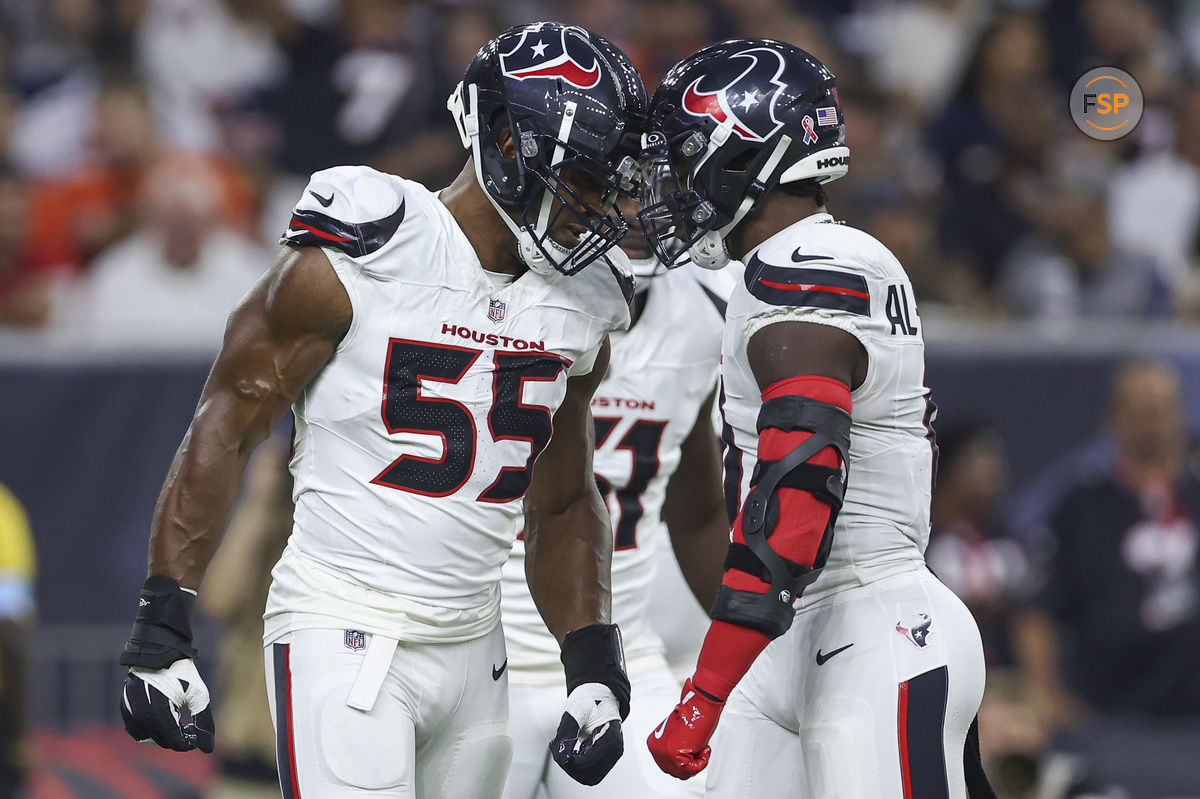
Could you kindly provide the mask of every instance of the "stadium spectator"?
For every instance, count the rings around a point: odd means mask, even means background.
[[[233,2],[229,0],[152,0],[142,3],[144,8],[134,37],[138,61],[162,123],[162,138],[178,148],[212,150],[222,147],[222,111],[247,101],[252,93],[278,84],[283,78],[284,57],[274,38],[275,30],[270,23],[278,18],[277,3],[261,0],[254,2]]]
[[[8,141],[8,158],[24,175],[46,178],[65,174],[86,164],[86,136],[98,88],[100,64],[122,64],[130,62],[129,38],[140,4],[103,2],[99,0],[48,0],[34,3],[9,0],[0,4],[0,24],[5,52],[3,71],[7,88],[21,99]]]
[[[1110,470],[1083,479],[1063,497],[1050,517],[1049,528],[1055,547],[1040,597],[1014,628],[1019,657],[1043,704],[1062,733],[1058,744],[1081,754],[1093,774],[1134,790],[1133,796],[1191,795],[1200,785],[1193,756],[1200,737],[1200,472],[1189,452],[1179,374],[1167,363],[1136,361],[1119,368],[1113,383],[1108,419],[1118,452]]]
[[[962,280],[972,283],[969,293],[982,296],[991,291],[1002,262],[1014,244],[1030,230],[1036,213],[1029,200],[1036,198],[1058,118],[1061,96],[1049,80],[1050,54],[1043,22],[1033,13],[1009,11],[997,17],[982,34],[960,91],[942,116],[930,129],[930,144],[943,160],[945,177],[939,220],[943,251]]]
[[[50,316],[55,276],[62,271],[48,254],[33,247],[28,236],[28,201],[25,181],[9,168],[0,165],[0,326],[32,328],[42,326]]]
[[[1029,568],[1024,552],[1015,541],[999,532],[997,514],[1007,483],[1007,467],[1003,444],[998,432],[985,422],[973,420],[939,428],[937,438],[939,451],[937,481],[931,508],[931,535],[926,557],[932,571],[967,604],[980,627],[988,666],[1011,664],[1008,630],[1013,597],[1020,596],[1028,580]]]
[[[710,42],[715,25],[711,5],[693,0],[648,0],[640,4],[639,12],[641,24],[631,33],[629,53],[648,85],[653,86],[679,60],[699,47]]]
[[[1076,318],[1110,319],[1124,317],[1168,317],[1175,311],[1170,271],[1151,255],[1134,253],[1112,246],[1102,197],[1068,190],[1055,193],[1035,222],[1035,230],[1018,241],[1001,264],[998,278],[1008,312],[1014,316],[1039,320],[1054,328]]]
[[[1194,298],[1200,288],[1192,263],[1200,230],[1200,82],[1192,82],[1180,95],[1174,109],[1174,128],[1171,146],[1149,152],[1116,172],[1107,188],[1107,220],[1114,246],[1140,256],[1150,256],[1164,265],[1173,285],[1183,294]],[[1194,317],[1200,305],[1193,298],[1186,309]]]
[[[69,176],[36,184],[31,199],[31,235],[34,247],[55,262],[83,266],[104,249],[132,232],[137,223],[137,206],[146,172],[161,161],[179,157],[161,144],[147,93],[134,76],[126,73],[109,74],[95,102],[90,165]],[[216,157],[210,159],[220,193],[217,207],[225,223],[242,229],[247,225],[251,212],[251,199],[243,178],[235,167]]]
[[[436,16],[426,4],[378,0],[342,0],[332,24],[315,24],[305,21],[285,31],[280,41],[285,61],[285,79],[263,94],[263,110],[273,118],[278,129],[276,163],[286,173],[305,175],[334,165],[376,163],[382,150],[422,131],[432,121],[443,124],[446,94],[435,94],[428,70],[435,60]]]
[[[0,483],[0,799],[13,799],[18,796],[28,768],[26,717],[26,647],[27,629],[34,615],[33,590],[35,559],[32,535],[24,509],[17,499],[4,485]]]
[[[861,45],[867,74],[872,84],[892,95],[923,118],[935,117],[945,107],[967,67],[967,61],[990,10],[985,0],[920,0],[919,2],[866,4],[856,15],[855,24],[864,40]]]
[[[144,179],[139,213],[140,225],[133,233],[101,254],[60,321],[64,330],[86,345],[131,350],[187,350],[212,353],[220,344],[227,314],[270,261],[269,252],[223,223],[221,216],[221,174],[203,160],[171,159],[157,164]]]

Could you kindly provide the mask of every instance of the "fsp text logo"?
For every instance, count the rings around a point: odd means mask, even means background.
[[[1143,96],[1139,85],[1129,73],[1114,67],[1098,67],[1087,72],[1075,83],[1070,96],[1070,113],[1077,127],[1092,138],[1107,141],[1118,139],[1132,131],[1140,121],[1144,108]]]

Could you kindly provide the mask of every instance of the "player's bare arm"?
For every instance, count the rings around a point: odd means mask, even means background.
[[[751,337],[747,350],[751,367],[760,389],[764,390],[772,384],[797,376],[812,375],[828,377],[844,383],[853,389],[860,386],[866,375],[867,357],[861,343],[849,333],[831,326],[797,321],[777,323],[764,328]]]
[[[685,779],[705,768],[711,750],[708,743],[730,692],[767,645],[791,627],[794,600],[818,575],[827,556],[841,495],[822,488],[828,477],[838,476],[844,491],[843,468],[848,458],[851,386],[860,384],[866,373],[866,354],[856,337],[836,327],[803,322],[779,322],[757,331],[748,342],[747,357],[764,401],[759,416],[758,478],[737,519],[712,613],[713,621],[700,654],[695,675],[685,685],[681,703],[663,725],[664,734],[650,736],[649,744],[656,761],[670,774]],[[766,509],[769,502],[777,505],[774,521],[768,521]]]
[[[287,247],[231,314],[223,346],[201,395],[194,418],[168,472],[152,522],[148,576],[140,596],[138,617],[120,662],[131,667],[122,704],[127,730],[138,740],[153,740],[163,746],[184,751],[197,747],[212,752],[214,734],[207,689],[194,668],[190,618],[196,591],[227,522],[250,454],[270,433],[299,394],[329,360],[352,320],[350,301],[325,255],[320,249]],[[193,722],[181,728],[172,707],[186,706],[193,713]]]
[[[594,624],[610,623],[610,573],[612,537],[608,512],[598,491],[593,471],[594,427],[589,401],[604,374],[609,358],[609,344],[602,345],[592,372],[568,379],[566,396],[554,417],[553,437],[538,459],[524,500],[525,518],[526,572],[530,590],[544,621],[561,645],[568,632]]]
[[[216,547],[238,491],[243,471],[254,448],[266,439],[300,393],[328,361],[352,322],[350,301],[324,253],[319,248],[285,248],[277,260],[232,313],[221,350],[199,400],[195,415],[175,456],[158,501],[151,528],[149,574],[169,576],[184,587],[196,588]]]
[[[667,526],[675,556],[687,583],[703,608],[710,609],[721,583],[724,557],[728,546],[729,521],[723,498],[721,480],[721,466],[716,434],[712,427],[712,409],[716,390],[701,405],[692,429],[681,445],[680,464],[668,483],[663,508],[663,518]]]
[[[577,781],[591,785],[600,782],[624,751],[620,723],[628,715],[630,692],[618,627],[610,623],[612,535],[608,513],[597,487],[593,470],[594,426],[589,403],[607,368],[611,349],[606,339],[589,374],[569,379],[565,398],[554,418],[554,437],[538,459],[525,500],[526,575],[532,597],[545,622],[560,643],[568,694],[565,712],[550,748],[554,760]]]

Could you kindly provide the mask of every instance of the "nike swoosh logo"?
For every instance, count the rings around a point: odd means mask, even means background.
[[[493,666],[492,673],[493,680],[497,680],[497,682],[506,669],[507,665],[507,657],[505,660],[499,667]]]
[[[816,662],[818,666],[824,665],[828,660],[854,645],[855,644],[851,643],[834,650],[824,655],[819,648],[816,657]]]
[[[658,728],[653,731],[653,737],[656,739],[661,739],[665,731],[665,728],[669,719],[669,717],[663,721]]]
[[[819,260],[826,261],[832,260],[831,256],[823,255],[802,255],[799,250],[797,250],[791,254],[791,260],[796,263]]]
[[[332,204],[334,197],[332,194],[327,198],[318,194],[314,191],[310,189],[309,193],[316,198],[319,203],[324,207],[328,207]]]

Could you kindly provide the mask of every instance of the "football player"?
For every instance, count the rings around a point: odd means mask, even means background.
[[[709,765],[710,737],[723,717],[707,785],[709,797],[806,796],[868,798],[958,797],[991,795],[967,738],[985,686],[979,630],[966,608],[924,565],[934,461],[933,406],[925,389],[923,331],[911,284],[896,258],[872,236],[838,223],[825,211],[827,183],[846,174],[850,157],[833,74],[810,54],[781,42],[744,38],[698,50],[669,71],[653,97],[647,151],[657,165],[676,175],[642,212],[663,261],[718,268],[733,256],[745,261],[745,276],[730,299],[722,351],[723,412],[732,434],[726,477],[738,511],[709,630],[679,704],[647,739],[654,758],[665,772],[686,780]]]
[[[651,616],[664,610],[649,607],[657,570],[657,549],[674,544],[695,592],[706,607],[714,598],[721,579],[719,563],[728,542],[728,520],[721,498],[719,453],[711,419],[726,304],[735,276],[732,271],[664,270],[644,238],[632,231],[621,242],[638,280],[629,332],[613,334],[609,367],[591,402],[596,431],[594,467],[613,525],[612,586],[613,620],[622,628],[628,672],[638,691],[623,727],[635,742],[643,739],[671,707],[680,687],[664,659],[663,644],[651,626]],[[502,612],[507,646],[514,757],[504,799],[534,799],[540,787],[550,799],[577,797],[672,797],[701,795],[702,786],[678,782],[661,773],[641,745],[621,760],[598,789],[583,789],[549,766],[545,741],[555,730],[562,691],[558,647],[539,617],[525,579],[526,550],[518,539],[503,572]],[[696,604],[690,593],[678,600]]]
[[[190,621],[195,589],[220,536],[248,456],[291,405],[294,413],[294,531],[273,576],[265,617],[266,665],[283,796],[498,797],[510,761],[504,638],[499,624],[500,572],[524,504],[528,578],[534,598],[561,649],[567,684],[566,708],[553,741],[556,760],[574,780],[598,782],[620,755],[630,691],[609,599],[610,524],[593,476],[590,398],[608,364],[608,333],[628,326],[632,279],[624,256],[614,247],[626,226],[612,205],[618,190],[633,192],[645,91],[627,58],[604,39],[579,28],[541,22],[508,30],[480,49],[448,104],[470,156],[460,177],[440,192],[364,167],[339,167],[315,173],[294,210],[278,260],[235,310],[193,420],[168,474],[152,525],[148,577],[121,663],[130,666],[120,706],[130,735],[178,750],[214,748],[214,728],[205,684],[196,671]]]

